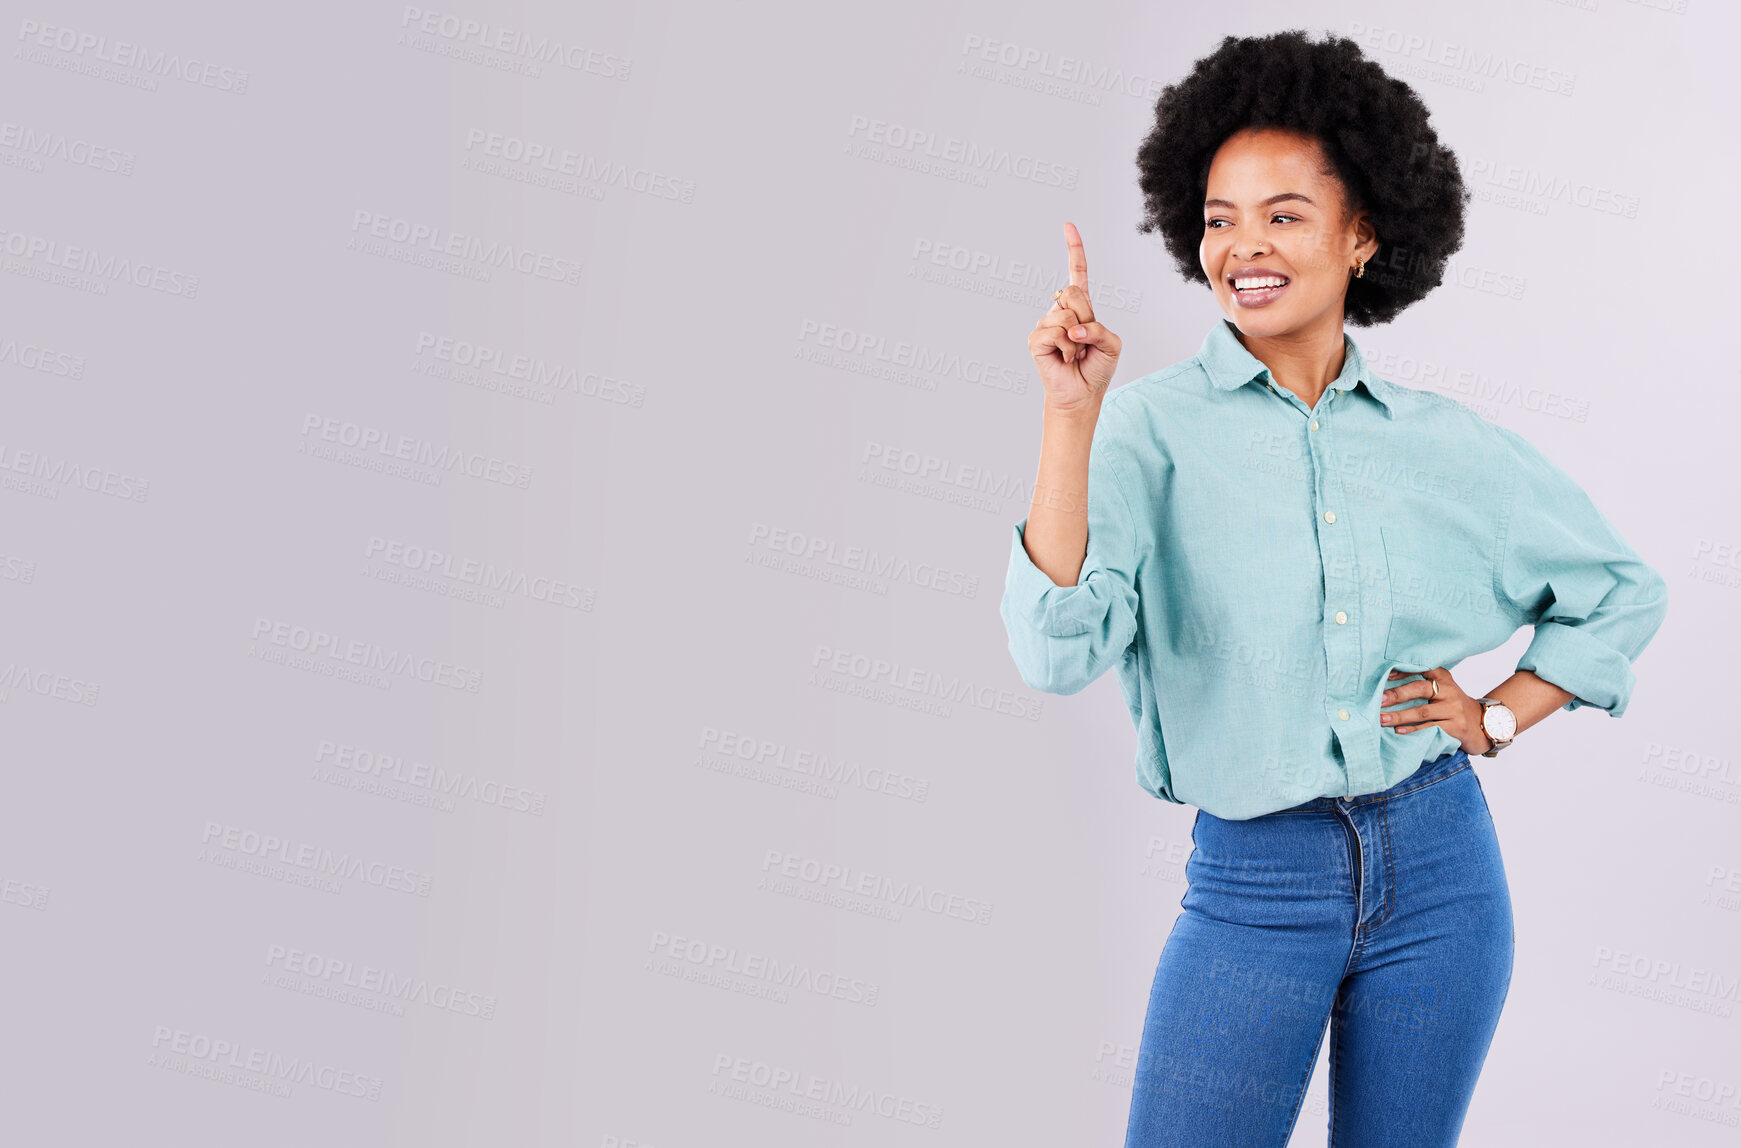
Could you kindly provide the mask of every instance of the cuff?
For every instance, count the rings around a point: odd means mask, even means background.
[[[1573,626],[1551,620],[1536,625],[1534,637],[1517,664],[1517,669],[1533,672],[1543,679],[1576,695],[1564,708],[1569,710],[1588,705],[1604,710],[1614,717],[1621,717],[1635,685],[1635,677],[1630,661],[1622,654]]]
[[[1012,527],[1012,544],[1005,590],[1005,599],[1008,613],[1043,634],[1053,637],[1065,637],[1091,632],[1105,615],[1105,604],[1097,604],[1087,584],[1092,568],[1086,557],[1076,586],[1059,587],[1032,562],[1025,549],[1023,535],[1027,518]]]

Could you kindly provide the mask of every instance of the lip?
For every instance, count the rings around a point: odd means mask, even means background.
[[[1268,305],[1283,294],[1291,285],[1291,277],[1267,270],[1252,268],[1239,271],[1227,276],[1226,280],[1233,298],[1240,307],[1259,307]],[[1282,286],[1255,292],[1236,289],[1239,283],[1247,279],[1271,277],[1272,276],[1284,279]]]

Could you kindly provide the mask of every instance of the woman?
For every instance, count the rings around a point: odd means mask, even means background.
[[[1197,806],[1183,907],[1158,961],[1135,1077],[1126,1145],[1285,1145],[1325,1034],[1329,1035],[1331,1145],[1455,1145],[1510,984],[1514,940],[1506,874],[1472,755],[1494,756],[1555,710],[1593,706],[1620,717],[1634,686],[1632,664],[1663,621],[1667,589],[1567,474],[1527,441],[1442,395],[1401,387],[1376,375],[1342,325],[1383,323],[1436,287],[1462,236],[1466,192],[1454,154],[1440,144],[1419,98],[1343,38],[1293,32],[1225,41],[1157,101],[1155,126],[1137,154],[1148,218],[1187,278],[1206,283],[1222,310],[1196,355],[1106,394],[1122,344],[1094,315],[1081,236],[1067,223],[1070,279],[1028,338],[1046,394],[1040,468],[1029,516],[1015,526],[1002,612],[1020,676],[1034,689],[1075,694],[1114,664],[1138,734],[1137,779],[1156,798]],[[1498,647],[1525,624],[1535,635],[1512,676],[1472,693],[1451,672],[1463,658]]]

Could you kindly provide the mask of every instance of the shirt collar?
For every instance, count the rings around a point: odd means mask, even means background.
[[[1269,369],[1239,342],[1232,323],[1224,318],[1218,318],[1199,347],[1198,358],[1214,386],[1221,390],[1232,391],[1255,380],[1270,381]],[[1390,384],[1372,373],[1356,343],[1344,331],[1345,361],[1339,376],[1329,386],[1346,392],[1362,382],[1370,395],[1378,401],[1388,416],[1394,417]]]

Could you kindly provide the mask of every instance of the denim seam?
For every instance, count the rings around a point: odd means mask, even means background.
[[[1388,796],[1378,796],[1363,800],[1357,800],[1349,803],[1349,808],[1396,799],[1447,779],[1466,769],[1471,768],[1471,763],[1467,760],[1457,768],[1421,784]]]
[[[1364,935],[1359,925],[1364,889],[1361,879],[1362,874],[1357,872],[1355,878],[1355,926],[1349,953],[1332,1000],[1329,1028],[1331,1038],[1329,1071],[1330,1075],[1330,1116],[1329,1143],[1332,1147],[1338,1142],[1336,1133],[1341,1110],[1341,1075],[1337,1070],[1338,1051],[1342,1038],[1342,1019],[1340,1007],[1341,987],[1363,954]],[[1358,842],[1358,834],[1345,810],[1338,821],[1346,834],[1353,834]],[[1360,858],[1364,866],[1364,855]]]
[[[1342,1034],[1340,1020],[1333,1007],[1331,1026],[1333,1031],[1329,1057],[1330,1089],[1330,1114],[1328,1144],[1332,1148],[1339,1143],[1338,1131],[1344,1105],[1341,1097],[1343,1073],[1338,1071],[1339,1051],[1342,1044]]]
[[[1291,1139],[1306,1094],[1309,1088],[1310,1079],[1320,1049],[1333,1021],[1334,1011],[1334,999],[1331,1013],[1320,1033],[1308,1060],[1304,1076],[1301,1081],[1296,1101],[1283,1134],[1281,1143],[1284,1148]]]
[[[1351,940],[1351,948],[1339,981],[1350,975],[1362,952],[1364,937],[1359,921],[1364,904],[1366,890],[1363,871],[1365,862],[1364,851],[1360,849],[1358,830],[1353,827],[1352,819],[1345,814],[1337,819],[1346,837],[1351,835],[1354,840],[1351,852],[1359,858],[1361,869],[1353,871],[1355,928]]]
[[[1348,849],[1351,869],[1351,880],[1354,904],[1355,927],[1352,939],[1353,945],[1342,975],[1346,976],[1353,963],[1353,951],[1358,949],[1360,936],[1359,921],[1363,906],[1364,890],[1362,878],[1365,858],[1359,844],[1358,835],[1345,811],[1340,811],[1341,815],[1336,818],[1337,823],[1344,833],[1345,845]]]
[[[1466,760],[1464,764],[1453,770],[1436,778],[1387,797],[1369,797],[1364,800],[1354,800],[1342,806],[1340,798],[1314,798],[1327,803],[1321,806],[1291,807],[1276,811],[1264,816],[1276,816],[1291,814],[1333,813],[1339,808],[1345,809],[1402,796],[1443,780],[1472,765],[1472,760]]]
[[[1394,908],[1393,900],[1394,880],[1392,843],[1388,823],[1387,810],[1381,803],[1375,814],[1383,844],[1385,880],[1384,902],[1382,911],[1378,917],[1360,926],[1360,931],[1369,932],[1385,922],[1392,913]]]

